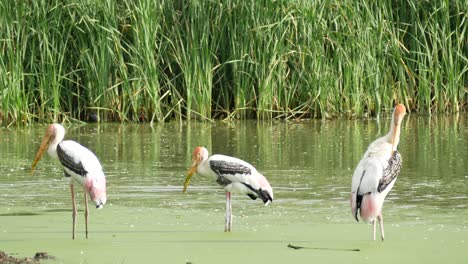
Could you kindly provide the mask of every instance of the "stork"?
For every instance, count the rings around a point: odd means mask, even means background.
[[[95,154],[83,146],[76,142],[71,140],[67,140],[63,141],[65,134],[65,130],[62,125],[55,123],[48,126],[47,130],[32,165],[31,174],[33,174],[37,164],[41,158],[46,148],[48,154],[52,157],[59,160],[63,167],[65,176],[69,181],[72,200],[72,214],[73,222],[72,239],[75,239],[76,219],[77,210],[76,206],[74,186],[76,184],[84,188],[85,214],[86,238],[88,238],[88,193],[95,204],[97,209],[102,208],[107,201],[106,190],[106,179],[99,161]]]
[[[194,173],[204,176],[211,176],[216,178],[216,182],[226,190],[226,205],[225,228],[225,232],[230,232],[232,224],[232,216],[231,193],[233,192],[247,195],[254,200],[258,198],[266,205],[273,201],[273,190],[266,178],[261,174],[250,164],[237,158],[218,154],[210,157],[207,149],[203,147],[196,147],[192,156],[192,164],[187,173],[187,177],[184,184],[183,192],[185,193],[189,184],[190,180]]]
[[[398,104],[394,110],[390,130],[388,134],[376,140],[370,144],[363,157],[358,164],[353,174],[351,194],[350,202],[353,216],[358,221],[358,213],[363,220],[372,223],[373,227],[373,238],[375,241],[376,235],[376,220],[379,220],[381,237],[382,241],[384,240],[384,230],[382,209],[385,198],[393,187],[399,174],[402,163],[402,158],[397,149],[400,139],[401,123],[406,112],[406,107],[402,104]]]

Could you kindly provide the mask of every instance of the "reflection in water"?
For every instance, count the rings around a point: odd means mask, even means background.
[[[387,117],[381,120],[307,120],[299,122],[277,121],[269,123],[250,121],[203,123],[170,123],[156,124],[152,127],[147,124],[96,124],[67,126],[66,139],[76,140],[95,152],[101,161],[108,180],[109,203],[121,206],[202,208],[213,210],[223,210],[224,191],[211,179],[195,175],[187,195],[181,194],[185,174],[190,164],[191,153],[195,146],[206,146],[211,153],[219,153],[237,157],[249,162],[268,178],[274,189],[276,199],[270,209],[283,217],[300,217],[311,214],[319,219],[337,222],[353,222],[348,202],[352,173],[357,163],[372,140],[385,134],[389,124]],[[456,116],[422,117],[408,115],[404,121],[399,149],[403,157],[403,167],[399,178],[394,188],[387,198],[386,208],[387,214],[401,221],[413,221],[431,213],[437,221],[454,222],[459,214],[466,215],[468,204],[468,171],[465,159],[468,155],[466,133],[467,115]],[[42,208],[44,210],[59,210],[70,207],[68,187],[59,163],[48,157],[40,163],[34,176],[29,175],[30,167],[46,126],[38,125],[33,127],[0,129],[0,179],[1,207],[11,207],[18,205]],[[234,201],[243,200],[237,206],[249,211],[261,207],[261,203],[235,194]]]

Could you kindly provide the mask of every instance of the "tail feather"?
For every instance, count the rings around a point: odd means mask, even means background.
[[[270,194],[267,190],[260,189],[258,190],[252,190],[256,193],[248,193],[247,196],[248,196],[253,200],[257,200],[255,199],[260,198],[265,205],[268,205],[271,201],[272,203],[273,199]]]
[[[354,212],[354,216],[357,222],[359,222],[358,215],[359,210],[361,209],[361,205],[363,197],[362,195],[357,194],[356,199],[356,207]]]
[[[250,193],[248,194],[247,194],[252,200],[256,200],[258,197],[255,195]]]
[[[273,201],[273,194],[271,188],[264,190],[266,189],[259,188],[258,190],[253,188],[251,185],[244,183],[243,183],[249,190],[250,188],[251,193],[247,193],[247,194],[250,198],[254,200],[258,198],[260,198],[266,206],[267,205]]]
[[[268,203],[273,201],[273,199],[270,194],[267,190],[259,189],[258,191],[258,195],[261,200],[266,204],[268,204]]]
[[[359,185],[355,193],[356,194],[355,201],[355,208],[353,203],[352,207],[353,206],[354,219],[355,218],[357,222],[359,222],[358,215],[359,210],[360,212],[363,196],[364,195],[360,194],[360,187],[365,174],[366,174],[366,170],[365,169],[362,173],[360,180]]]
[[[262,175],[258,173],[257,178],[260,187],[259,189],[255,191],[260,199],[267,205],[271,202],[273,201],[273,191],[271,186],[267,179]]]

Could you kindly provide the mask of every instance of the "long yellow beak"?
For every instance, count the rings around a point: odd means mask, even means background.
[[[190,182],[190,180],[193,175],[196,172],[197,166],[196,164],[194,165],[188,170],[186,179],[185,180],[184,184],[183,193],[185,193]]]
[[[37,164],[41,158],[45,150],[46,150],[51,139],[51,137],[47,135],[43,138],[43,139],[32,165],[31,171],[31,175],[35,174],[34,173],[35,168]]]

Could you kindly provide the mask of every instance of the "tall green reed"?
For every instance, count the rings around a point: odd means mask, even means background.
[[[380,114],[391,109],[395,102],[404,102],[410,110],[429,113],[448,111],[464,111],[467,103],[467,82],[466,7],[460,1],[440,0],[433,2],[408,0],[368,2],[346,0],[342,1],[195,1],[106,1],[77,0],[65,3],[61,1],[37,1],[29,3],[8,0],[0,3],[0,116],[4,124],[76,120],[88,120],[91,115],[105,121],[162,121],[171,119],[256,118],[260,119],[357,117]]]
[[[25,34],[21,24],[15,22],[15,18],[21,18],[24,14],[24,7],[20,4],[16,6],[11,2],[2,2],[0,5],[0,12],[4,15],[0,17],[0,100],[1,104],[0,113],[0,118],[3,123],[25,122],[29,122],[30,118],[28,107],[29,98],[22,81],[24,74],[23,59],[26,48],[21,46],[26,43],[20,41],[22,36]]]

